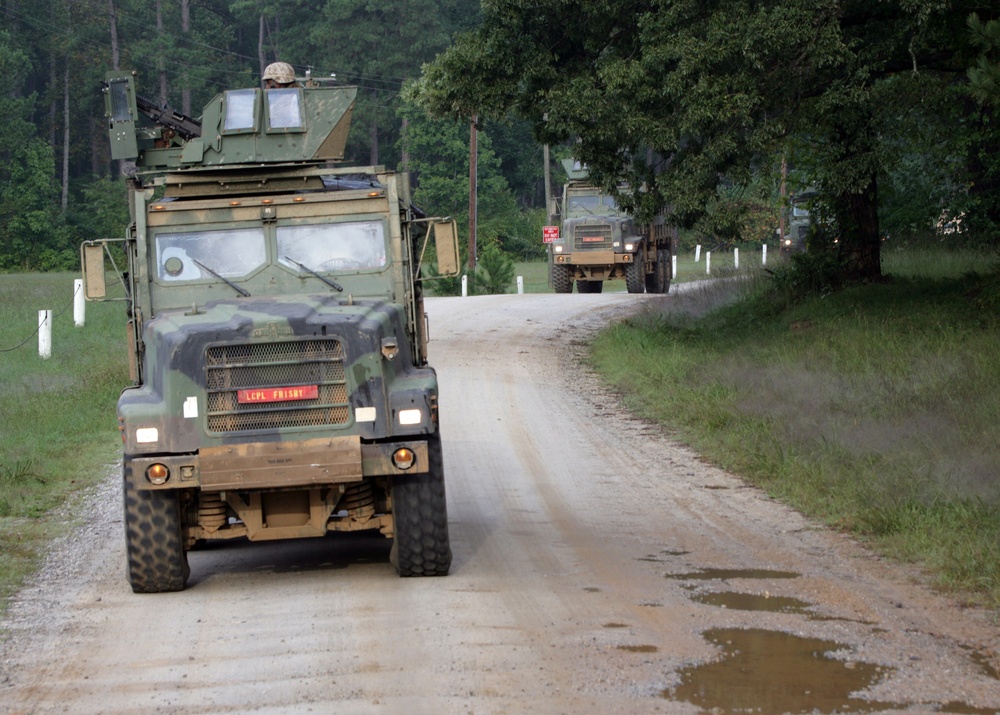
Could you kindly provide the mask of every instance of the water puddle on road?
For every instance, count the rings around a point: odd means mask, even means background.
[[[660,694],[664,699],[689,702],[711,713],[754,713],[758,715],[776,715],[783,713],[875,712],[897,706],[865,700],[851,695],[877,683],[892,670],[864,662],[838,660],[829,655],[834,652],[846,650],[847,646],[833,641],[805,638],[779,632],[756,629],[714,629],[704,632],[704,637],[722,648],[725,654],[717,661],[680,670],[681,684],[675,688],[665,690]]]
[[[720,580],[743,579],[792,579],[800,577],[799,573],[784,571],[761,569],[705,569],[697,571],[677,574],[665,574],[665,578],[673,580]]]
[[[619,645],[616,649],[632,653],[655,653],[659,651],[659,647],[652,645]]]
[[[812,615],[808,609],[813,605],[797,598],[778,596],[773,596],[767,593],[757,594],[730,592],[713,592],[699,593],[691,596],[691,600],[704,604],[723,608],[750,611],[759,611],[776,613]]]

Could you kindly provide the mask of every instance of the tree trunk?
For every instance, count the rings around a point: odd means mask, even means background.
[[[405,116],[402,120],[401,135],[401,169],[403,173],[409,173],[410,158],[409,145],[409,136],[408,138],[409,124],[408,120]]]
[[[90,136],[91,160],[91,174],[95,177],[102,176],[105,172],[105,166],[102,148],[105,144],[104,140],[103,127],[102,122],[92,119],[89,123],[90,127],[89,136]]]
[[[844,278],[848,281],[876,281],[882,278],[880,256],[881,240],[877,210],[878,204],[877,175],[872,172],[867,189],[860,192],[841,194],[838,198],[837,214],[839,233],[839,254],[844,266]]]
[[[378,130],[377,122],[373,120],[370,126],[370,166],[377,166],[379,157]]]
[[[259,76],[263,76],[266,65],[264,47],[265,25],[265,19],[263,14],[261,14],[259,20],[258,46]]]
[[[182,78],[182,90],[181,88],[182,105],[181,112],[187,116],[191,116],[191,93],[190,82],[187,67],[187,63],[185,60]],[[181,25],[182,33],[186,38],[190,33],[190,0],[181,0]]]
[[[117,21],[114,0],[108,0],[109,19],[110,27],[112,58],[112,66],[115,71],[120,70],[120,54],[117,30]]]
[[[64,105],[63,120],[64,124],[63,143],[62,176],[61,209],[65,215],[68,205],[69,166],[70,152],[70,57],[66,56],[64,75]]]
[[[157,67],[159,75],[159,101],[162,107],[168,104],[168,89],[167,78],[165,68],[165,61],[161,44],[160,48],[157,53]],[[157,41],[163,43],[163,36],[162,0],[156,0],[156,19]]]
[[[57,146],[58,110],[58,100],[54,90],[57,86],[57,58],[53,43],[49,52],[49,87],[53,90],[50,94],[49,111],[49,142],[52,147],[54,152]]]

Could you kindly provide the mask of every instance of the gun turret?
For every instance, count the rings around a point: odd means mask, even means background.
[[[185,140],[201,136],[201,122],[176,111],[168,105],[160,106],[148,99],[136,94],[136,106],[137,110],[157,124],[173,131]]]
[[[308,81],[305,86],[262,89],[258,87],[228,90],[209,101],[199,119],[190,118],[166,105],[160,105],[135,93],[135,73],[117,71],[108,74],[103,85],[110,145],[114,160],[134,160],[139,173],[183,171],[189,174],[225,166],[240,167],[267,165],[321,164],[343,160],[357,88],[346,86],[324,86]],[[157,124],[157,129],[142,128],[138,125],[140,114]]]

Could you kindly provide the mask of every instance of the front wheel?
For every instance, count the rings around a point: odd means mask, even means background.
[[[124,483],[124,517],[128,581],[134,593],[148,593],[178,591],[183,590],[190,572],[187,555],[182,538],[182,526],[179,493],[174,490],[148,490],[136,488],[135,479],[130,467],[126,465]]]
[[[439,435],[435,434],[428,437],[428,473],[414,474],[393,478],[391,486],[392,507],[394,518],[394,540],[390,558],[400,576],[442,576],[447,574],[450,568],[452,557],[449,538],[442,452]]]
[[[551,280],[555,293],[571,293],[573,285],[569,266],[565,265],[551,265]]]

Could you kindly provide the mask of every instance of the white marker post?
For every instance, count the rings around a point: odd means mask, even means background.
[[[38,334],[38,342],[39,356],[43,359],[47,359],[51,357],[52,338],[51,330],[52,320],[52,310],[38,310],[38,323],[39,327]]]
[[[468,293],[468,276],[463,274],[461,282],[461,297],[467,297]]]
[[[672,279],[676,279],[677,275],[677,256],[673,254],[672,259]]]
[[[74,279],[74,322],[76,327],[83,327],[85,323],[85,297],[83,291],[83,283],[82,279]]]
[[[706,253],[706,274],[710,274],[711,252],[709,251],[707,252]]]
[[[739,267],[739,248],[735,246],[734,251],[734,266],[737,270]]]
[[[762,265],[766,266],[767,262],[767,244],[765,243],[762,248]]]
[[[516,280],[517,284],[517,294],[522,295],[524,292],[524,283],[523,276],[517,276]]]
[[[701,245],[699,244],[697,245],[696,246],[695,257],[695,261],[696,263],[700,261]]]

